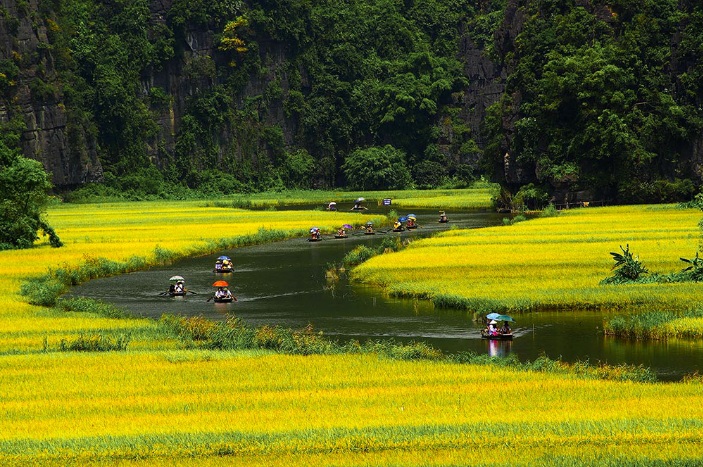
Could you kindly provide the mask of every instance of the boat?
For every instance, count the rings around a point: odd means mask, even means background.
[[[219,273],[229,273],[233,271],[233,266],[231,258],[227,256],[221,256],[217,258],[215,265],[214,272]]]
[[[513,340],[513,335],[512,330],[506,323],[515,321],[511,316],[493,312],[486,315],[487,328],[481,329],[481,336],[486,339],[493,340]],[[500,321],[504,322],[507,332],[500,332],[496,326]],[[495,332],[491,332],[492,329]]]
[[[233,297],[229,296],[231,297],[222,297],[220,298],[216,297],[212,300],[216,303],[228,303],[233,301],[234,300]]]
[[[361,211],[369,209],[362,205],[363,204],[365,200],[362,196],[355,201],[353,207],[350,209],[353,211]]]
[[[341,234],[335,234],[334,237],[335,239],[339,239],[348,238],[348,235],[344,234],[343,235]]]
[[[418,226],[416,222],[417,220],[416,216],[413,214],[408,214],[407,217],[406,228],[409,230],[416,229]]]
[[[504,334],[498,333],[500,334],[491,335],[484,329],[485,330],[481,330],[481,337],[485,339],[494,340],[512,340],[513,338],[513,334],[511,333]]]
[[[446,215],[445,211],[439,211],[439,217],[440,215],[438,222],[441,223],[447,223],[448,221],[447,215]]]
[[[322,240],[321,236],[321,232],[319,228],[318,227],[314,227],[310,229],[310,236],[307,241],[314,242],[320,241]]]

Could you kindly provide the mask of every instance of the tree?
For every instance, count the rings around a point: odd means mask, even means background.
[[[397,189],[409,188],[412,184],[411,174],[406,164],[404,152],[389,145],[382,147],[372,147],[364,149],[359,149],[353,152],[347,157],[342,169],[347,179],[350,188],[362,190]]]
[[[41,216],[48,199],[48,191],[51,187],[48,175],[40,162],[22,157],[19,150],[9,147],[7,143],[17,138],[9,137],[0,137],[0,249],[21,248],[30,248],[38,237],[38,231],[42,230],[44,234],[49,235],[51,245],[55,247],[63,246],[61,241],[52,229]]]

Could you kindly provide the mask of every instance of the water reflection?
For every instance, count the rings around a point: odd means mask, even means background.
[[[511,353],[512,341],[508,340],[486,339],[487,343],[488,350],[487,352],[489,356],[494,357],[506,357]]]

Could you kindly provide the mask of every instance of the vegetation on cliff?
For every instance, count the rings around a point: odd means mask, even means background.
[[[32,25],[39,40],[36,55],[15,53],[12,44],[0,58],[0,91],[3,106],[11,114],[19,112],[13,103],[26,81],[34,103],[64,105],[66,144],[74,154],[98,153],[107,185],[120,192],[138,191],[148,196],[175,194],[182,187],[215,194],[270,189],[360,186],[347,161],[352,153],[381,154],[388,146],[402,155],[402,183],[422,188],[465,184],[483,173],[502,183],[512,194],[531,182],[536,194],[530,203],[560,202],[576,191],[586,198],[641,202],[689,200],[700,188],[700,131],[703,127],[702,79],[703,6],[676,0],[551,1],[385,0],[339,2],[295,0],[235,0],[151,2],[147,0],[121,0],[107,3],[90,0],[42,0],[36,12],[25,2],[11,1],[0,10],[0,25],[11,39]],[[483,134],[470,122],[483,119]]]

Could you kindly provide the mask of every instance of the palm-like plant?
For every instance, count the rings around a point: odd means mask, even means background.
[[[703,280],[703,258],[699,258],[699,254],[697,251],[695,257],[691,259],[680,258],[680,260],[690,265],[681,271],[682,273],[689,272],[690,276],[692,280],[697,282]]]
[[[640,275],[645,274],[649,272],[639,260],[639,258],[634,256],[629,250],[629,243],[624,250],[621,245],[620,248],[623,253],[612,252],[610,253],[615,261],[615,265],[611,268],[615,270],[614,275],[615,282],[627,282],[636,281]]]

